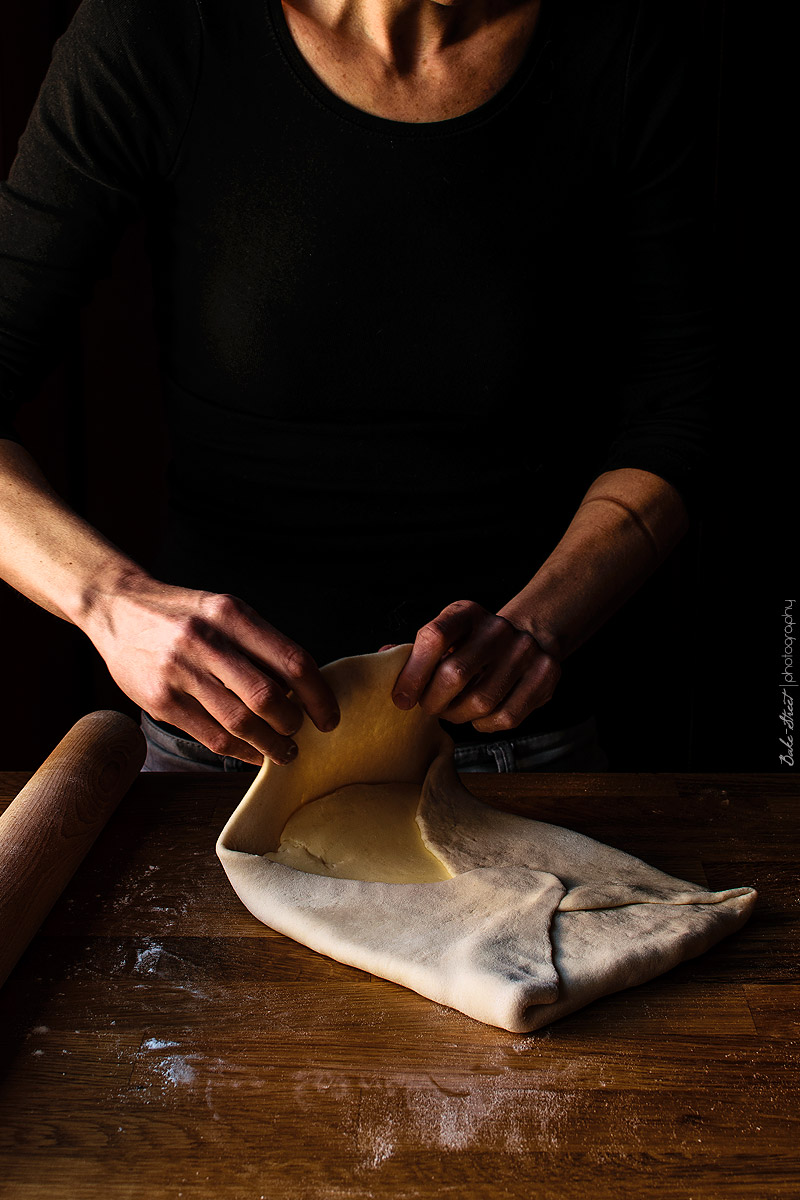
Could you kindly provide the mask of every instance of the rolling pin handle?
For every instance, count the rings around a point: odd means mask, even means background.
[[[69,731],[0,817],[0,986],[4,982],[122,798],[143,767],[147,746],[140,728],[129,716],[105,709],[83,716]]]

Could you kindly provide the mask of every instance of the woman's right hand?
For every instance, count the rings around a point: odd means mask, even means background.
[[[154,718],[173,724],[215,752],[260,765],[264,756],[279,764],[289,761],[297,751],[292,738],[307,714],[320,731],[332,729],[340,718],[337,702],[311,656],[235,597],[177,587],[156,580],[75,512],[55,492],[26,448],[0,437],[0,577],[41,607],[80,628],[93,642],[122,691]]]
[[[113,595],[95,596],[84,621],[79,622],[103,658],[120,689],[152,717],[176,726],[211,750],[260,766],[264,756],[281,765],[293,760],[298,748],[292,738],[307,714],[319,730],[330,731],[340,720],[336,699],[311,656],[236,597],[174,586],[135,572],[114,588]]]

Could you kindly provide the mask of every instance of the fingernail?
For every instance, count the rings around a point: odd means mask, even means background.
[[[336,728],[340,719],[339,714],[328,717],[321,726],[321,731],[326,732],[330,732]]]
[[[395,693],[393,696],[393,703],[399,708],[403,710],[409,710],[412,706],[412,701],[405,693]]]
[[[296,757],[297,753],[297,744],[291,744],[284,752],[282,757],[279,758],[280,765],[286,765]]]

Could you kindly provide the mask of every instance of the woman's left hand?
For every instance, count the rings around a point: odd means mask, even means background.
[[[476,730],[488,733],[515,728],[532,711],[550,699],[561,675],[560,663],[541,648],[530,632],[517,627],[504,617],[491,613],[474,601],[459,601],[450,605],[418,632],[410,655],[393,688],[392,698],[397,707],[410,710],[417,702],[425,712],[455,723],[471,722]]]

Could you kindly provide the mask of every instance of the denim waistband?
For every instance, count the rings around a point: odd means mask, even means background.
[[[460,772],[567,771],[600,771],[608,769],[608,760],[599,742],[595,719],[591,717],[565,729],[520,737],[510,737],[491,742],[456,744],[454,754],[455,768]],[[143,770],[147,772],[168,771],[216,772],[255,771],[255,766],[230,756],[218,755],[195,740],[167,731],[142,711],[141,724],[147,743],[147,756]]]
[[[455,745],[454,759],[457,770],[463,772],[496,772],[532,771],[607,770],[608,760],[599,743],[595,718],[590,718],[564,729],[476,744]]]

